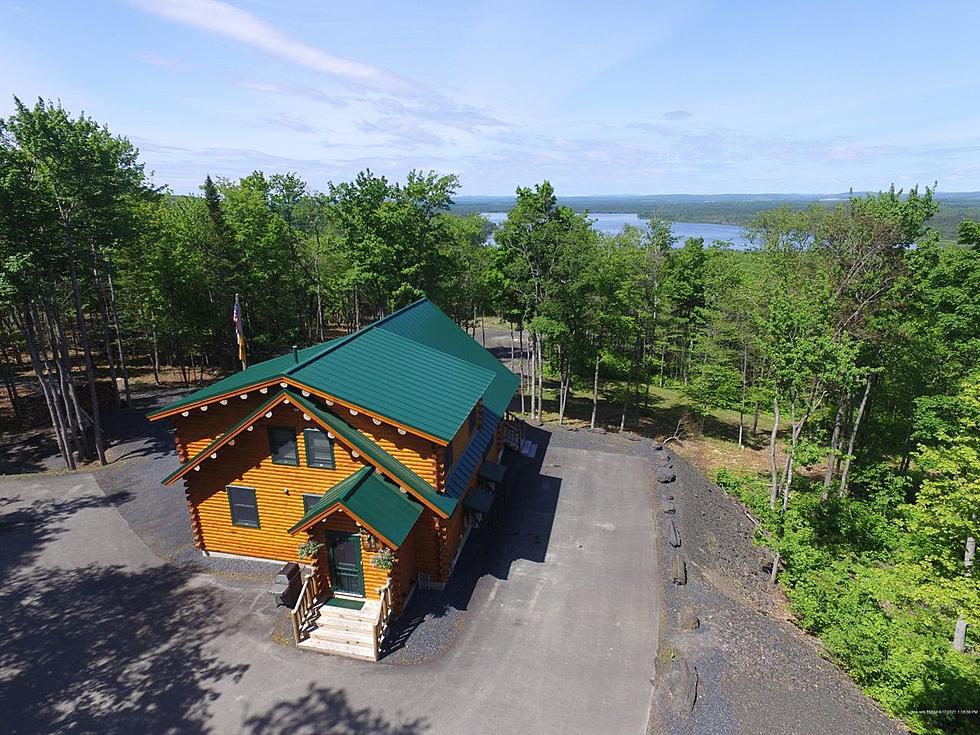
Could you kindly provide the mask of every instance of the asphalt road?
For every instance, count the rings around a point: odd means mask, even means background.
[[[302,652],[287,643],[286,611],[274,608],[253,571],[218,567],[203,573],[183,563],[187,521],[176,511],[183,499],[160,494],[158,471],[168,461],[164,443],[136,438],[133,451],[94,479],[91,474],[0,479],[0,624],[5,632],[0,652],[0,707],[6,732],[395,733],[642,733],[647,726],[660,606],[647,461],[640,458],[550,445],[538,463],[523,468],[501,529],[483,560],[456,638],[443,656],[417,665],[372,664]]]

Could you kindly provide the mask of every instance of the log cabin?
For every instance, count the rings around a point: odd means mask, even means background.
[[[389,619],[401,611],[415,588],[441,588],[448,580],[469,528],[492,504],[494,484],[502,479],[502,448],[520,429],[506,414],[519,378],[425,298],[349,335],[259,363],[190,394],[149,416],[172,421],[180,467],[163,480],[164,486],[183,485],[194,543],[205,555],[231,555],[302,564],[304,580],[291,614],[297,645],[314,650],[376,660]]]

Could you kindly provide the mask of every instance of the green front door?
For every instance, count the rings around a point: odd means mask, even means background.
[[[334,592],[362,596],[364,592],[364,586],[359,534],[340,534],[330,533],[327,537],[328,553],[331,578]]]

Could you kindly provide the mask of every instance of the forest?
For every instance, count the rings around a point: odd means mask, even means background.
[[[980,224],[957,222],[958,244],[942,240],[932,224],[943,208],[931,188],[860,195],[833,204],[759,210],[745,224],[754,247],[744,253],[698,239],[676,242],[664,218],[608,237],[593,230],[587,214],[562,205],[548,181],[519,188],[505,222],[496,229],[478,215],[451,211],[459,183],[455,175],[415,171],[396,182],[368,171],[318,190],[292,173],[252,172],[238,179],[206,177],[197,195],[178,195],[153,186],[134,145],[95,121],[42,100],[30,107],[17,100],[14,114],[0,122],[0,364],[6,398],[4,427],[13,431],[46,422],[67,469],[106,460],[101,416],[129,402],[133,375],[145,373],[152,383],[194,385],[240,368],[230,317],[237,295],[242,306],[249,363],[346,333],[426,295],[473,334],[486,316],[514,335],[522,380],[514,408],[530,418],[568,422],[572,403],[585,407],[584,424],[677,439],[718,431],[718,411],[737,417],[727,441],[747,454],[754,445],[766,458],[764,471],[746,465],[719,467],[712,479],[739,499],[759,522],[758,543],[770,550],[772,583],[781,585],[797,624],[821,638],[828,654],[889,711],[904,718],[915,732],[967,732],[972,722],[922,710],[980,708],[980,587],[973,573],[970,539],[980,537]],[[666,426],[650,391],[669,388],[684,397],[686,409]]]

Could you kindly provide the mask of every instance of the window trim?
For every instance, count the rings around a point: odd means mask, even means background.
[[[261,522],[258,506],[256,488],[248,486],[231,484],[224,486],[227,494],[232,525],[237,527],[261,529]],[[242,490],[250,492],[255,513],[256,519],[255,523],[238,521],[235,517],[235,509],[236,505],[233,499],[231,490]]]
[[[306,466],[311,468],[320,469],[336,469],[336,460],[334,450],[334,444],[325,431],[314,428],[305,428],[303,431],[304,448],[306,457]],[[314,432],[321,434],[326,439],[329,452],[329,464],[314,464],[312,460],[311,451],[311,444],[308,439],[308,434]]]
[[[268,426],[267,430],[268,444],[272,463],[277,465],[292,466],[300,467],[297,432],[295,428],[287,426]],[[273,448],[273,443],[272,439],[274,431],[287,431],[292,433],[293,437],[294,455],[296,461],[291,461],[277,460]]]

